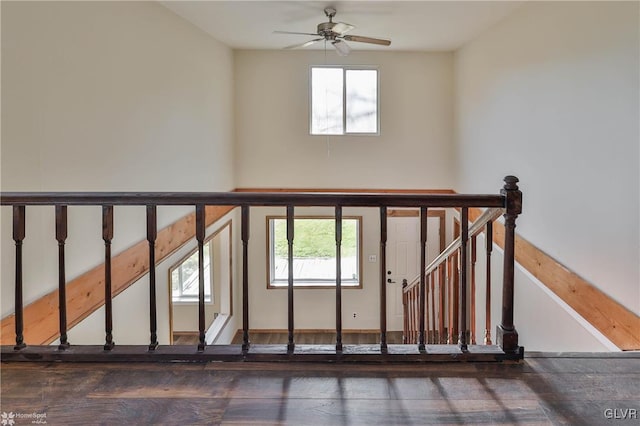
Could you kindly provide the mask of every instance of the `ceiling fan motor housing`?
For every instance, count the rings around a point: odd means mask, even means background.
[[[333,22],[323,22],[325,23],[320,23],[317,27],[317,31],[318,35],[320,35],[328,39],[334,39],[337,34],[332,31],[333,27],[337,24]]]

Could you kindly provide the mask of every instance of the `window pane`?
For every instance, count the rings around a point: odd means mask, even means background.
[[[335,245],[335,220],[327,218],[310,219],[294,219],[294,279],[297,285],[304,283],[308,285],[335,285],[336,256]],[[359,220],[355,219],[343,219],[342,252],[342,281],[349,281],[353,284],[359,282],[358,251]],[[286,219],[272,219],[272,262],[271,269],[273,273],[272,281],[286,282],[288,278],[288,264],[287,259],[288,247],[286,237]]]
[[[197,301],[199,296],[199,282],[198,259],[198,251],[196,250],[191,256],[171,272],[171,277],[172,297],[174,301]],[[209,251],[210,247],[210,243],[204,244],[204,268],[205,290],[205,302],[211,302],[211,284],[210,261]]]
[[[343,70],[340,68],[312,68],[312,80],[311,84],[312,90],[312,104],[311,134],[343,134]]]
[[[172,271],[171,276],[172,293],[174,297],[179,297],[180,293],[179,267],[177,268]]]
[[[377,70],[346,70],[346,132],[351,133],[377,133]]]

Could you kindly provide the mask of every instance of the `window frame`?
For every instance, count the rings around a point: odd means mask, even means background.
[[[284,280],[285,285],[274,285],[272,278],[274,273],[272,259],[275,258],[274,253],[273,234],[271,224],[271,220],[276,219],[286,220],[288,218],[283,215],[268,215],[266,218],[266,273],[267,289],[288,289],[288,280]],[[357,284],[346,284],[347,280],[343,279],[341,282],[341,289],[363,289],[363,216],[346,215],[341,218],[344,220],[356,220],[358,225],[357,228],[357,253],[356,257],[357,261],[358,279]],[[294,278],[294,289],[336,289],[336,280],[297,280]],[[296,215],[293,219],[330,219],[335,221],[335,216],[327,215]],[[295,227],[294,229],[294,245],[295,243]],[[296,280],[301,283],[307,284],[296,284]],[[326,284],[312,284],[316,283],[328,283]]]
[[[193,298],[173,300],[172,274],[175,269],[180,268],[181,265],[192,256],[198,253],[198,247],[196,247],[171,266],[168,268],[169,290],[170,297],[172,304],[181,305],[194,305],[199,303],[199,298],[191,299]],[[210,268],[209,278],[210,294],[211,298],[208,302],[205,295],[205,304],[210,305],[215,305],[214,282],[214,278]],[[209,245],[209,266],[213,265],[213,251],[212,242],[217,233],[215,233],[208,237],[203,243],[203,250],[205,245]]]
[[[366,65],[309,65],[309,75],[308,92],[309,104],[308,117],[309,121],[308,126],[310,136],[327,137],[362,136],[380,136],[381,132],[380,125],[381,106],[380,97],[380,70],[378,66]],[[338,134],[320,133],[312,133],[313,119],[313,68],[329,68],[342,69],[343,74],[342,95],[342,133]],[[346,74],[348,70],[369,70],[376,71],[376,132],[347,132],[346,97]]]

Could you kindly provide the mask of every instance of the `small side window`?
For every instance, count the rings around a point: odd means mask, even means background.
[[[196,249],[172,268],[170,271],[172,294],[172,301],[175,303],[197,303],[199,294],[198,250]],[[204,270],[205,292],[205,302],[209,303],[213,302],[212,295],[212,289],[213,283],[210,270],[212,252],[211,245],[211,239],[204,246]]]

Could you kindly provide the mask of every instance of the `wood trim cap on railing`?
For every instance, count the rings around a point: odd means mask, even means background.
[[[217,192],[172,193],[168,192],[142,192],[138,193],[128,192],[80,193],[42,192],[26,193],[4,192],[0,197],[0,205],[51,205],[55,204],[74,205],[163,205],[167,206],[184,205],[188,206],[197,205],[218,206],[222,205],[281,206],[293,205],[302,206],[333,207],[337,205],[357,207],[504,207],[504,196],[489,194],[484,195],[452,194],[388,194],[373,194],[277,193]]]

